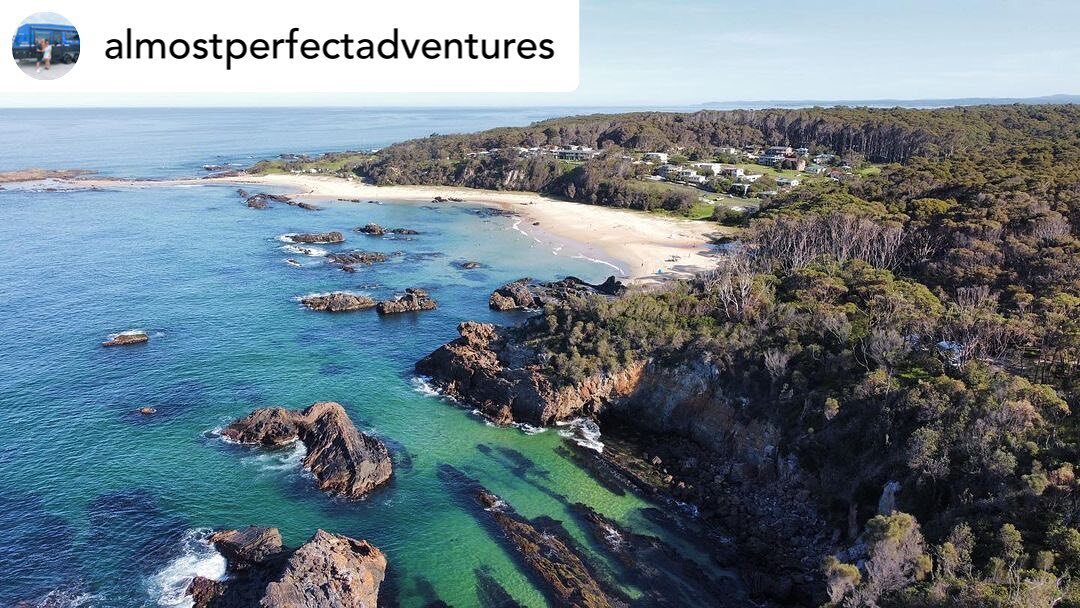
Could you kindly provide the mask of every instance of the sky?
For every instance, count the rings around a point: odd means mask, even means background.
[[[85,105],[277,105],[506,106],[697,106],[711,101],[931,99],[974,97],[1032,97],[1056,94],[1080,94],[1080,0],[819,0],[750,2],[746,0],[581,0],[581,85],[574,93],[530,94],[398,94],[322,95],[316,100],[300,94],[265,96],[185,95],[87,98]],[[0,91],[0,106],[25,105],[25,101]]]

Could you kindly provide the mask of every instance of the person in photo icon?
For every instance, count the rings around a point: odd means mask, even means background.
[[[44,38],[39,40],[38,46],[41,57],[37,63],[37,71],[39,74],[42,70],[42,64],[44,64],[44,69],[49,70],[51,66],[52,43],[49,40]]]

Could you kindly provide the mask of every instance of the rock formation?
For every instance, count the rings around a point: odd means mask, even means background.
[[[196,576],[187,590],[196,608],[331,608],[346,606],[356,608],[376,608],[380,586],[385,576],[387,560],[380,550],[367,542],[319,530],[305,543],[295,550],[284,547],[280,533],[276,528],[250,527],[245,529],[220,531],[210,536],[210,541],[227,560],[228,578],[219,582]]]
[[[560,301],[572,296],[584,296],[594,294],[609,296],[617,296],[625,291],[625,286],[612,275],[604,283],[595,285],[587,283],[575,277],[570,276],[561,280],[543,283],[534,282],[531,278],[524,278],[505,284],[494,291],[489,298],[489,308],[502,311],[540,308],[548,303]]]
[[[476,498],[503,533],[525,563],[546,584],[547,590],[558,605],[579,608],[602,608],[621,605],[619,601],[613,601],[603,589],[579,554],[562,537],[558,531],[541,528],[517,514],[511,506],[486,489],[479,489]]]
[[[289,410],[278,407],[259,409],[231,424],[222,431],[223,436],[236,442],[271,447],[280,447],[297,440],[301,441],[307,450],[302,465],[311,472],[319,488],[330,495],[358,498],[388,481],[392,474],[392,463],[386,446],[376,438],[358,431],[340,404],[333,402],[318,402],[301,411]]]
[[[419,233],[415,230],[404,228],[397,228],[393,229],[385,228],[376,223],[368,223],[367,225],[354,228],[355,233],[356,232],[373,236],[383,236],[387,234],[406,235],[415,235]]]
[[[124,346],[147,343],[150,337],[144,332],[124,332],[116,335],[103,342],[102,346],[107,347]]]
[[[284,235],[287,239],[294,243],[321,244],[332,244],[341,243],[345,241],[344,235],[339,231],[331,231],[323,233],[299,233]]]
[[[347,272],[354,272],[357,265],[369,266],[389,260],[389,255],[379,252],[372,252],[368,251],[354,250],[355,251],[330,253],[326,257],[330,264],[337,266]]]
[[[237,194],[243,200],[247,207],[255,209],[264,210],[269,208],[272,202],[280,203],[308,210],[318,210],[318,207],[308,203],[296,201],[286,195],[262,193],[252,194],[243,189],[238,189]]]
[[[414,312],[428,310],[433,310],[437,308],[437,302],[430,297],[425,290],[417,288],[407,288],[404,296],[391,300],[387,300],[379,302],[376,308],[379,314],[394,314],[408,312]]]
[[[306,296],[301,299],[301,304],[310,310],[328,312],[349,312],[369,309],[375,307],[376,303],[372,298],[362,295],[343,292],[332,292],[334,293]]]
[[[548,425],[560,420],[597,413],[610,402],[627,396],[637,387],[644,364],[631,365],[617,374],[593,376],[574,386],[558,388],[553,386],[534,349],[519,343],[513,331],[488,324],[465,322],[457,328],[461,337],[442,346],[416,363],[416,372],[432,378],[432,384],[445,393],[473,407],[497,424],[506,424],[517,421],[538,425]]]

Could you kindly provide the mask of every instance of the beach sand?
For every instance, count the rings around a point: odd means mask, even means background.
[[[84,186],[111,187],[154,187],[211,183],[232,184],[249,189],[261,187],[285,188],[294,191],[293,198],[316,203],[321,199],[349,199],[431,203],[435,197],[462,199],[463,204],[479,204],[508,211],[522,217],[517,229],[538,240],[554,238],[553,246],[562,238],[582,245],[582,254],[618,268],[622,277],[640,283],[653,283],[676,277],[685,277],[714,266],[712,244],[715,239],[732,234],[730,230],[711,222],[688,220],[659,215],[572,202],[547,197],[534,193],[481,190],[434,186],[375,186],[339,177],[301,174],[241,175],[235,176],[180,180],[151,181],[83,178],[71,181]]]

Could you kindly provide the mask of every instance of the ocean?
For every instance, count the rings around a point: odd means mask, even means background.
[[[487,309],[491,289],[518,277],[604,279],[612,268],[548,247],[515,230],[514,219],[467,206],[326,202],[318,213],[282,206],[260,211],[246,208],[231,187],[209,186],[61,191],[14,188],[0,189],[0,370],[0,573],[0,605],[97,606],[185,606],[184,589],[194,574],[221,576],[225,561],[203,541],[209,530],[252,525],[280,527],[287,544],[298,545],[320,528],[369,540],[386,552],[390,565],[382,596],[389,605],[422,606],[438,598],[453,606],[484,606],[484,582],[496,581],[523,606],[546,606],[546,597],[491,530],[481,524],[438,471],[448,464],[477,479],[528,517],[548,516],[561,521],[580,546],[596,551],[588,532],[576,524],[567,506],[581,501],[634,530],[678,542],[647,513],[658,505],[630,494],[613,494],[565,455],[566,432],[496,427],[432,393],[413,372],[414,361],[456,336],[457,323],[469,319],[512,324],[523,317]],[[0,110],[0,171],[31,167],[90,169],[111,176],[154,178],[200,175],[204,164],[244,164],[279,154],[380,147],[410,137],[532,122],[567,110],[346,110],[324,109],[210,110]],[[358,502],[327,498],[299,466],[302,449],[272,452],[224,443],[214,431],[255,408],[276,405],[299,408],[324,399],[341,402],[360,429],[381,436],[394,454],[393,483]],[[412,286],[425,287],[440,304],[438,311],[381,318],[372,311],[335,315],[306,311],[296,299],[304,294],[346,289],[385,298]],[[343,230],[348,242],[323,249],[363,248],[396,253],[391,261],[349,274],[282,248],[285,232]],[[349,230],[369,222],[420,231],[412,240],[367,237]],[[110,350],[98,345],[111,334],[135,328],[151,335],[148,345]],[[477,260],[482,268],[462,271],[457,262]],[[136,412],[144,405],[158,410],[150,417]],[[615,573],[621,566],[597,555]],[[623,585],[632,598],[642,591]]]

